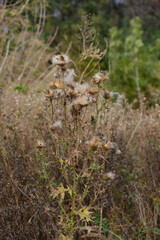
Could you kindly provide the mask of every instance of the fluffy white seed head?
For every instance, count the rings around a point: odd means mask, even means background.
[[[108,178],[112,180],[114,180],[116,176],[115,173],[111,172],[109,172],[106,174],[107,178]]]
[[[89,84],[88,83],[84,83],[82,84],[76,83],[75,86],[74,90],[76,94],[84,94],[88,92],[89,90]]]
[[[74,69],[67,69],[64,74],[64,82],[68,85],[73,84],[75,75]]]
[[[96,73],[93,77],[93,83],[98,84],[99,84],[107,80],[109,80],[109,75],[107,73],[103,72],[98,72],[100,73]]]
[[[52,61],[53,65],[58,65],[62,66],[68,64],[70,62],[70,58],[66,55],[62,54],[58,55],[54,55],[52,58]]]

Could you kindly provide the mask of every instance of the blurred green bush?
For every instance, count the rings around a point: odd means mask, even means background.
[[[130,20],[130,26],[127,32],[124,32],[123,29],[119,29],[116,27],[112,27],[109,32],[109,59],[111,75],[112,85],[119,91],[125,91],[127,98],[131,101],[137,97],[138,91],[137,87],[140,87],[140,91],[153,103],[158,103],[159,100],[158,95],[156,98],[156,90],[153,95],[153,90],[160,86],[160,76],[159,72],[160,66],[159,54],[160,46],[160,38],[151,43],[145,43],[143,39],[143,34],[142,23],[139,17]],[[138,81],[139,86],[135,83]]]

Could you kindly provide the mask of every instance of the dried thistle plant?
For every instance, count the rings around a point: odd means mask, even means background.
[[[53,140],[55,147],[54,153],[59,164],[59,168],[61,172],[61,181],[59,187],[50,186],[53,199],[56,199],[61,210],[59,218],[60,218],[61,231],[66,238],[73,238],[74,235],[82,226],[91,224],[92,220],[92,208],[95,207],[94,203],[99,202],[98,198],[100,198],[101,205],[97,205],[103,210],[103,200],[102,193],[104,190],[104,182],[115,178],[115,173],[110,172],[106,172],[105,165],[105,159],[110,150],[117,149],[116,144],[109,141],[106,143],[106,139],[100,139],[98,135],[102,129],[98,122],[99,113],[104,111],[105,113],[107,101],[110,97],[106,97],[106,94],[111,94],[104,89],[103,88],[103,83],[109,80],[109,75],[104,72],[99,72],[94,75],[90,83],[80,83],[79,79],[75,75],[76,69],[70,68],[72,61],[67,55],[62,54],[62,55],[53,56],[53,63],[56,68],[53,78],[54,78],[45,94],[46,95],[46,99],[51,106],[51,117],[50,122],[52,122],[49,128],[53,136]],[[88,118],[88,112],[97,115],[96,128]],[[91,199],[90,192],[91,187],[94,195],[94,201]],[[105,118],[103,123],[105,126]]]

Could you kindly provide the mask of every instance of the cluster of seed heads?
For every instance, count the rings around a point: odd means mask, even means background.
[[[69,110],[72,116],[79,116],[82,109],[90,105],[94,104],[97,100],[97,96],[101,96],[105,99],[109,99],[114,95],[102,87],[104,83],[109,80],[109,75],[105,72],[99,72],[94,75],[90,83],[84,82],[80,83],[77,78],[77,77],[73,68],[69,68],[69,64],[71,63],[71,59],[66,55],[60,54],[62,55],[56,55],[52,57],[52,63],[55,68],[55,72],[53,78],[53,79],[45,93],[46,100],[50,102],[52,105],[54,101],[61,100],[61,103],[64,103],[64,106],[69,106],[68,110]],[[100,148],[107,152],[113,149],[116,151],[116,154],[120,154],[122,152],[118,149],[116,144],[110,141],[106,143],[102,141],[96,136],[90,140],[85,143],[94,151],[96,151]],[[63,126],[63,122],[61,119],[57,119],[50,127],[50,130],[55,133],[55,131],[58,135],[62,132]],[[36,147],[39,149],[45,148],[45,142],[38,139]],[[106,177],[113,180],[115,178],[115,174],[111,172],[106,173]],[[58,111],[57,109],[54,111]]]
[[[102,88],[102,85],[104,82],[109,80],[109,76],[107,73],[103,72],[96,73],[93,77],[91,84],[85,83],[78,83],[80,82],[74,80],[76,76],[73,67],[72,69],[68,68],[68,65],[71,61],[69,57],[65,55],[57,55],[52,57],[52,62],[56,69],[54,76],[54,79],[52,83],[50,83],[49,87],[45,94],[47,99],[51,100],[56,99],[63,98],[69,101],[70,101],[71,109],[71,113],[73,114],[77,114],[84,107],[96,102],[95,98],[97,94],[99,94],[100,89],[102,90],[104,94],[103,95],[105,99],[107,99],[111,98],[111,94],[107,91]]]

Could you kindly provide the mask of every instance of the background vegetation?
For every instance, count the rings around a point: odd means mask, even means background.
[[[42,1],[30,0],[23,10],[23,18],[26,23],[28,22],[28,26],[26,30],[29,32],[35,32],[39,26],[41,28],[41,32],[37,38],[46,41],[52,36],[57,26],[59,28],[56,40],[51,44],[53,48],[57,43],[58,47],[57,51],[63,51],[63,53],[72,41],[71,55],[76,57],[80,52],[78,40],[75,36],[82,21],[82,14],[90,14],[90,18],[94,28],[98,32],[94,40],[95,42],[99,41],[101,49],[105,48],[106,42],[105,44],[104,38],[108,43],[108,50],[101,62],[102,69],[110,71],[112,80],[111,89],[117,90],[125,93],[129,101],[132,101],[137,98],[137,88],[136,79],[138,74],[140,88],[142,92],[149,101],[149,106],[159,102],[159,98],[156,90],[159,86],[160,78],[159,80],[160,56],[159,52],[160,48],[159,18],[160,10],[160,4],[158,0],[151,0],[140,1],[124,0],[120,1],[116,0],[102,0],[98,1],[94,0],[85,1],[85,0],[80,1],[74,0],[61,1],[57,0],[53,1],[47,0]],[[22,3],[18,1],[7,1],[8,9],[7,15],[5,18],[14,16],[14,10],[9,8],[9,4],[14,4],[21,5]],[[11,33],[11,29],[5,26],[6,19],[1,26],[1,31],[8,35]],[[19,26],[19,31],[22,31],[22,22]],[[2,9],[6,1],[2,1]]]

